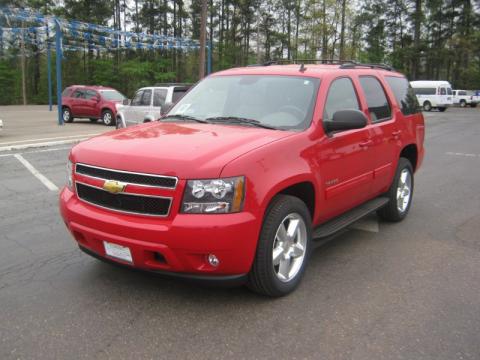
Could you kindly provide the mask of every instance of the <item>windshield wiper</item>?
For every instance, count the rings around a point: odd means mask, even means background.
[[[278,128],[264,124],[257,120],[239,117],[231,116],[224,116],[220,117],[211,117],[206,119],[206,121],[211,122],[226,122],[236,124],[246,124],[258,127],[267,129],[278,130]]]
[[[208,121],[191,116],[187,115],[177,114],[173,114],[175,115],[168,115],[162,118],[161,119],[162,122],[165,119],[176,119],[190,121],[188,120],[193,121],[201,123],[208,123]]]

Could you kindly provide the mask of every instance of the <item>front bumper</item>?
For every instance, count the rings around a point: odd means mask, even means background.
[[[143,270],[183,277],[202,279],[209,276],[212,280],[242,280],[250,270],[255,254],[261,223],[253,214],[246,212],[231,214],[203,215],[189,214],[177,214],[169,220],[114,212],[88,204],[78,199],[68,188],[64,188],[60,195],[60,211],[67,227],[74,237],[81,249],[94,256]],[[128,247],[132,254],[133,264],[108,257],[105,252],[104,241]],[[207,260],[208,254],[214,254],[221,261],[217,267],[210,265]]]

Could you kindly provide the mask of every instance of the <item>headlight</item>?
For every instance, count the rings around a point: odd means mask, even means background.
[[[69,160],[67,160],[66,171],[66,177],[67,187],[71,190],[72,190],[73,184],[73,165],[71,161]]]
[[[242,175],[241,177],[226,178],[220,179],[198,180],[189,180],[185,189],[182,205],[181,212],[186,213],[229,213],[240,212],[243,207],[245,188],[245,179]]]

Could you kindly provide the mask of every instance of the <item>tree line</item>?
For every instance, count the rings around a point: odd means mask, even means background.
[[[99,0],[35,0],[13,1],[0,0],[0,6],[12,6],[29,8],[43,13],[108,26],[115,29],[200,39],[202,2],[207,1],[206,24],[206,40],[213,45],[213,71],[232,67],[281,59],[332,59],[389,64],[412,79],[441,79],[450,81],[455,88],[480,89],[480,0],[365,0],[355,3],[344,0]],[[113,86],[129,96],[139,87],[167,81],[192,82],[198,81],[199,51],[163,50],[82,51],[65,53],[63,63],[63,84],[97,84]],[[21,103],[21,49],[0,52],[0,104]],[[47,103],[46,55],[42,53],[26,58],[26,83],[28,103]],[[6,26],[5,18],[0,17],[0,26]]]

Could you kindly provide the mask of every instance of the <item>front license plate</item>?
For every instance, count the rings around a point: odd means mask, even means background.
[[[104,246],[106,254],[107,255],[111,257],[131,263],[133,263],[133,261],[130,249],[127,247],[112,243],[111,243],[104,241]]]

